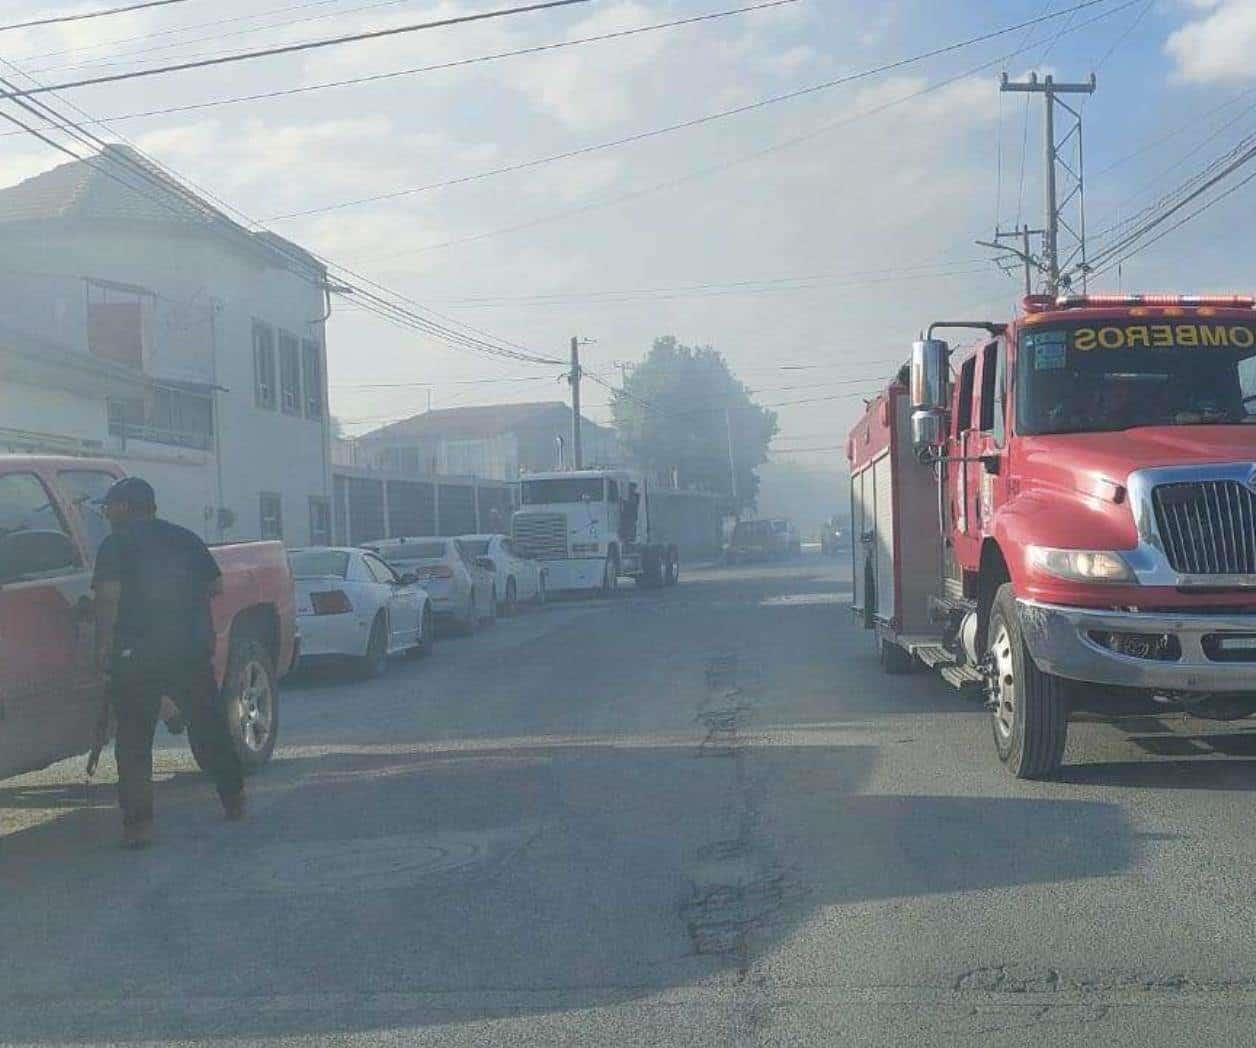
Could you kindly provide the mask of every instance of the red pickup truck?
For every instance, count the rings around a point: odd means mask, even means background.
[[[108,460],[0,454],[0,778],[35,770],[91,749],[103,685],[94,660],[94,611],[90,584],[96,551],[109,529],[95,502],[125,471]],[[232,734],[246,767],[258,767],[271,757],[278,731],[278,678],[292,668],[297,654],[293,585],[285,550],[279,541],[216,546],[211,550],[223,574],[223,592],[212,605],[216,638],[215,667]]]

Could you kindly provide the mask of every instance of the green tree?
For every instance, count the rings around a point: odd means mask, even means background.
[[[757,468],[766,461],[769,444],[777,429],[777,414],[753,402],[747,388],[734,376],[722,355],[710,346],[689,347],[669,336],[657,338],[648,357],[628,374],[623,390],[616,390],[611,404],[614,422],[626,450],[641,467],[656,474],[670,475],[675,470],[682,487],[732,494],[728,436],[731,428],[733,457],[737,468],[735,509],[755,506],[759,484]]]

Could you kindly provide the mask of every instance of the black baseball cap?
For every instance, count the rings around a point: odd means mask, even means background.
[[[103,506],[125,504],[137,509],[155,509],[156,499],[153,487],[141,478],[132,476],[120,479],[113,484],[101,499],[97,500],[97,504]]]

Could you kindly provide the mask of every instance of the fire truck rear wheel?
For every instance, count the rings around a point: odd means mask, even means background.
[[[1014,593],[1010,583],[999,588],[992,606],[987,634],[990,671],[988,694],[992,708],[992,730],[999,759],[1015,777],[1025,779],[1046,778],[1059,769],[1066,745],[1069,698],[1067,681],[1038,669],[1023,639]]]

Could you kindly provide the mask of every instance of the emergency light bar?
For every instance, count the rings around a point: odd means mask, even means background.
[[[1124,295],[1101,294],[1097,295],[1068,295],[1056,297],[1054,304],[1058,309],[1081,308],[1097,308],[1117,306],[1138,306],[1251,308],[1256,307],[1256,297],[1249,295],[1180,295],[1166,294]]]

